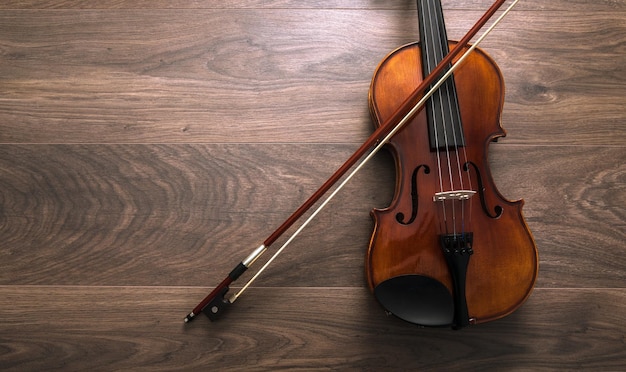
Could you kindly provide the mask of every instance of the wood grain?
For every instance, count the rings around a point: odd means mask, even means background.
[[[383,314],[366,287],[363,270],[365,252],[373,225],[368,212],[391,202],[395,179],[392,156],[380,153],[318,217],[218,323],[202,317],[184,327],[181,319],[243,258],[260,243],[345,160],[372,131],[367,108],[368,85],[377,64],[394,48],[417,39],[415,1],[339,0],[164,1],[92,0],[5,0],[0,6],[0,367],[6,371],[163,370],[589,370],[620,371],[626,369],[626,212],[625,80],[626,2],[622,0],[523,1],[482,45],[501,68],[508,89],[501,121],[509,135],[490,147],[490,162],[496,185],[506,198],[525,198],[524,213],[539,248],[540,270],[535,291],[521,309],[505,319],[455,332],[445,329],[420,329]],[[484,0],[443,0],[450,39],[459,39],[492,1]],[[233,287],[239,287],[253,272],[249,272]]]
[[[76,0],[72,1],[62,0],[5,0],[0,5],[0,9],[159,9],[232,9],[251,8],[328,9],[416,9],[415,1],[405,1],[336,0],[231,0],[227,2],[220,0]],[[565,10],[574,11],[621,10],[626,9],[626,4],[620,0],[600,0],[591,2],[587,0],[571,0],[567,1],[559,0],[548,2],[540,0],[526,0],[518,4],[516,9],[525,10]],[[443,9],[481,9],[485,10],[492,3],[488,0],[442,0]]]
[[[278,369],[297,370],[469,370],[482,369],[507,370],[622,370],[626,365],[626,317],[621,306],[626,300],[625,289],[538,289],[518,312],[503,320],[456,332],[438,329],[421,329],[385,315],[364,288],[257,288],[234,304],[230,314],[212,324],[204,316],[185,326],[181,320],[197,297],[204,295],[201,289],[165,287],[0,287],[0,362],[4,370],[117,370],[121,369],[160,370],[274,370]]]
[[[362,142],[370,133],[366,96],[373,69],[386,54],[402,44],[416,40],[417,28],[413,12],[385,10],[214,9],[200,10],[109,10],[70,10],[55,11],[9,10],[0,15],[0,64],[4,67],[0,79],[5,93],[0,100],[0,143],[88,143],[321,142]],[[621,14],[606,8],[583,17],[572,11],[516,12],[484,44],[502,68],[508,88],[504,119],[513,144],[596,144],[621,145],[623,108],[626,103],[623,57],[609,58],[624,55],[625,27]],[[460,38],[481,13],[473,11],[452,11],[447,14],[450,38]],[[599,56],[590,65],[589,55]],[[564,115],[575,110],[579,116]],[[553,35],[545,44],[545,34]]]
[[[351,154],[353,146],[321,145],[26,145],[0,147],[0,185],[2,199],[0,239],[6,248],[0,251],[0,284],[175,285],[216,284],[238,262],[262,242],[287,217]],[[625,148],[514,146],[499,144],[492,146],[492,170],[502,193],[510,199],[525,198],[524,213],[539,247],[541,268],[538,285],[549,287],[621,287],[626,280],[623,243],[626,238],[626,161]],[[373,226],[368,211],[389,205],[393,192],[394,176],[389,155],[379,157],[343,191],[260,281],[266,285],[289,286],[363,286],[363,259]],[[330,159],[320,163],[320,153]]]

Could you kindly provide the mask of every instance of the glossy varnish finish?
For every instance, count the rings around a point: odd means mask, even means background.
[[[393,49],[416,40],[415,2],[379,1],[99,1],[1,1],[0,30],[0,370],[274,370],[284,368],[294,370],[488,370],[625,370],[626,364],[625,146],[624,49],[626,6],[623,1],[523,1],[482,45],[500,67],[507,87],[501,121],[508,135],[489,147],[489,165],[498,189],[509,199],[525,198],[523,211],[538,246],[541,267],[534,291],[522,307],[504,319],[459,330],[417,328],[385,315],[368,291],[363,261],[373,226],[369,210],[389,206],[394,192],[393,158],[383,153],[368,165],[217,324],[202,317],[185,327],[181,321],[187,312],[337,168],[372,131],[367,104],[367,91],[376,65]],[[491,3],[484,1],[443,1],[449,39],[459,39]]]
[[[538,266],[536,247],[522,215],[522,201],[513,202],[502,197],[493,182],[488,165],[487,153],[489,143],[505,134],[500,125],[500,114],[504,100],[504,85],[498,68],[489,57],[479,50],[472,53],[454,74],[465,138],[463,147],[441,149],[438,154],[430,148],[428,137],[429,128],[424,110],[391,140],[389,146],[394,156],[398,174],[394,198],[389,208],[374,211],[375,229],[368,252],[366,270],[369,284],[372,289],[386,280],[403,275],[417,275],[432,278],[445,285],[450,293],[454,293],[450,271],[441,247],[440,234],[473,233],[473,251],[467,269],[466,299],[470,317],[479,323],[500,318],[518,308],[528,297],[536,279]],[[384,122],[397,108],[402,96],[410,94],[421,79],[420,58],[418,44],[410,44],[391,53],[379,66],[373,79],[370,94],[371,110],[376,123]],[[441,191],[460,190],[463,182],[464,178],[466,189],[477,190],[477,194],[468,201],[446,202],[446,218],[439,202],[433,202],[434,193]],[[403,216],[402,223],[397,222],[399,212]]]

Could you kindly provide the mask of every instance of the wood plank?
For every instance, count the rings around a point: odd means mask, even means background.
[[[369,81],[377,63],[391,50],[415,39],[416,27],[413,12],[390,10],[235,9],[201,10],[70,10],[7,10],[0,15],[0,84],[5,92],[0,99],[0,143],[176,143],[237,142],[294,143],[362,142],[371,132],[366,100]],[[623,42],[626,34],[623,11],[592,12],[583,17],[572,11],[534,12],[516,11],[484,44],[503,70],[508,92],[503,117],[512,144],[572,144],[624,146],[623,108],[626,103]],[[458,10],[447,13],[450,38],[460,38],[480,12]]]
[[[204,290],[199,288],[119,287],[10,287],[0,287],[0,364],[5,371],[44,370],[123,370],[127,369],[164,370],[239,370],[243,368],[255,370],[442,370],[623,370],[626,366],[626,351],[624,335],[626,331],[626,289],[537,289],[524,306],[508,318],[456,331],[445,329],[421,329],[385,315],[364,288],[254,288],[236,303],[227,315],[214,324],[202,317],[187,325],[182,325],[182,318]]]
[[[348,154],[349,146],[236,146],[207,145],[145,146],[108,145],[86,146],[30,146],[0,146],[0,172],[2,239],[3,245],[0,276],[5,284],[40,284],[60,281],[64,284],[158,284],[196,284],[198,280],[211,280],[225,274],[216,272],[206,277],[206,269],[233,265],[255,247],[315,189]],[[324,223],[303,236],[323,235],[320,230],[332,224],[351,233],[352,215],[359,209],[362,222],[369,223],[369,206],[361,206],[352,200],[344,206],[344,213],[328,212]],[[329,243],[316,253],[311,251],[316,256],[333,248]],[[331,158],[323,162],[317,160],[320,152]],[[199,265],[189,271],[189,262],[195,262]],[[368,195],[368,199],[376,202],[378,195]],[[374,178],[374,166],[367,171]],[[355,185],[356,192],[343,195],[362,194]],[[163,259],[168,263],[160,267]],[[365,243],[367,235],[360,240]]]
[[[351,0],[230,0],[226,2],[222,0],[71,0],[5,0],[0,5],[0,9],[217,9],[263,8],[318,9],[398,9],[407,10],[416,8],[415,2]],[[593,12],[597,10],[606,11],[622,10],[626,9],[626,2],[619,0],[601,0],[590,2],[586,0],[555,0],[548,2],[540,0],[526,0],[519,3],[516,8],[520,10],[538,10],[542,11],[561,10]],[[489,0],[442,0],[443,9],[460,9],[464,10],[473,9],[487,9],[493,2]]]
[[[355,149],[349,145],[0,145],[0,242],[0,284],[137,285],[214,285],[282,223]],[[524,213],[540,249],[540,287],[621,287],[626,280],[626,227],[625,148],[492,145],[492,170],[498,187],[508,199],[526,198]],[[368,211],[389,205],[394,185],[393,163],[389,155],[380,156],[354,179],[260,279],[263,286],[363,286],[363,260],[373,226]]]

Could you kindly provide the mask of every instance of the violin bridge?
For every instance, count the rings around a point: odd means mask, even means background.
[[[462,201],[470,199],[477,192],[472,190],[453,190],[455,191],[437,192],[433,197],[434,202],[440,201],[453,200],[457,200]]]

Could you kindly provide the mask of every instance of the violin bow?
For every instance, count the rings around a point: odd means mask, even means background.
[[[476,40],[454,64],[452,62],[469,43],[469,42],[507,0],[497,0],[447,55],[399,107],[391,117],[378,127],[341,167],[286,220],[257,248],[243,260],[183,319],[186,324],[194,319],[200,312],[204,312],[212,321],[217,319],[229,305],[233,303],[315,217],[357,172],[416,114],[426,101],[446,80],[520,0],[514,0],[508,7],[480,37]],[[353,167],[354,168],[323,202],[312,213],[276,252],[238,292],[227,298],[230,284],[235,281],[281,236],[316,203]],[[355,166],[362,157],[361,163]],[[447,67],[446,73],[442,74]],[[431,86],[430,90],[424,93]]]

